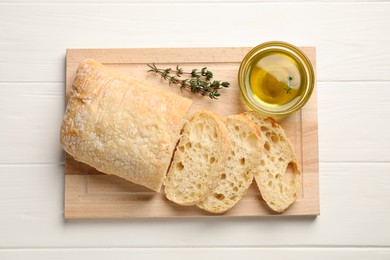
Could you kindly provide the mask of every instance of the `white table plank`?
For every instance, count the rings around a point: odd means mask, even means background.
[[[108,3],[112,4],[123,3],[157,3],[223,3],[221,4],[230,3],[267,3],[271,1],[269,0],[218,0],[158,0],[117,0],[113,1],[107,0],[12,0],[14,1],[8,0],[0,0],[0,3],[7,3],[11,4],[20,3],[34,3],[32,4],[41,3],[61,4],[76,3],[74,4],[83,3],[89,3],[93,4],[100,3]],[[346,3],[353,2],[388,2],[388,0],[345,0],[341,1],[335,0],[317,0],[314,2],[348,2]],[[293,0],[289,1],[285,0],[273,0],[272,2],[288,3],[295,2],[299,3],[304,2],[313,2],[308,0]]]
[[[53,83],[45,84],[41,83],[31,84],[11,84],[0,84],[0,91],[3,93],[0,96],[0,120],[1,130],[0,139],[0,164],[30,163],[34,164],[39,163],[52,163],[57,164],[64,161],[63,154],[59,142],[59,137],[60,127],[65,108],[65,93],[64,95],[65,84],[59,83]]]
[[[357,162],[361,161],[370,162],[390,162],[390,136],[388,132],[390,121],[383,118],[390,118],[390,99],[388,83],[382,82],[323,82],[318,84],[318,93],[319,143],[320,161],[333,162],[341,162],[346,161]],[[35,163],[48,163],[57,164],[63,162],[63,157],[59,142],[59,130],[64,111],[64,84],[60,83],[31,84],[15,83],[0,83],[0,89],[4,94],[0,96],[0,120],[2,128],[0,138],[0,164]]]
[[[319,157],[321,162],[384,162],[382,161],[390,162],[390,136],[388,133],[390,126],[390,108],[390,97],[389,93],[390,89],[390,83],[384,82],[327,82],[318,84],[318,109],[319,131]]]
[[[165,4],[60,4],[56,5],[44,4],[2,4],[0,10],[0,27],[2,31],[0,38],[0,82],[64,82],[64,60],[66,48],[121,47],[198,47],[229,46],[253,46],[264,41],[275,40],[283,40],[299,45],[317,45],[318,77],[319,81],[372,80],[390,80],[390,21],[390,3],[253,3],[231,4],[181,4],[177,3]],[[214,18],[217,10],[218,18]]]
[[[390,258],[390,248],[175,248],[163,249],[159,248],[155,249],[133,249],[113,248],[111,249],[35,249],[13,250],[15,249],[0,250],[0,258],[10,260],[24,259],[35,260],[44,260],[83,259],[106,260],[106,259],[125,260],[133,259],[142,260],[158,259],[161,260],[184,259],[188,260],[211,259],[238,260],[238,259],[255,260],[262,259],[283,260],[287,259],[292,260],[312,259],[321,260],[343,260],[347,259],[360,260],[374,259],[377,260],[386,260]]]
[[[314,3],[304,0],[285,1],[251,0],[201,0],[202,4],[194,0],[67,0],[0,0],[0,131],[0,200],[0,259],[131,259],[173,259],[178,258],[197,259],[222,257],[228,259],[390,259],[390,253],[390,152],[389,126],[390,54],[390,1],[319,0]],[[74,221],[63,222],[63,157],[58,142],[58,131],[64,110],[63,89],[66,48],[165,47],[253,46],[267,40],[284,40],[299,45],[317,45],[320,162],[320,166],[321,214],[317,219],[299,218],[204,218],[175,219]],[[210,19],[217,11],[218,17]]]
[[[390,194],[390,164],[346,164],[339,163],[335,164],[320,164],[320,181],[321,215],[317,218],[290,217],[272,218],[190,218],[156,219],[63,221],[63,183],[64,175],[62,166],[0,166],[0,175],[4,178],[0,184],[0,221],[2,225],[0,239],[1,248],[104,247],[252,247],[276,246],[280,247],[307,246],[390,246],[390,205],[388,201]]]

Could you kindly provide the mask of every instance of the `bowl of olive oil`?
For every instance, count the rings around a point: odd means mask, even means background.
[[[315,77],[313,67],[307,56],[297,47],[289,43],[272,41],[264,43],[259,45],[254,48],[246,55],[241,63],[238,74],[238,83],[242,97],[247,105],[254,110],[266,116],[271,116],[277,118],[286,116],[302,108],[310,98],[312,92],[314,87]]]

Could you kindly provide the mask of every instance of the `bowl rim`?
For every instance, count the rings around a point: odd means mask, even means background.
[[[312,63],[305,53],[298,47],[290,43],[282,41],[269,41],[260,44],[252,48],[245,56],[241,62],[238,72],[238,84],[241,96],[249,107],[255,111],[267,116],[280,117],[287,116],[299,110],[307,103],[311,96],[315,86],[315,72]],[[304,94],[295,104],[287,109],[279,111],[273,111],[267,110],[256,105],[248,96],[247,89],[245,81],[245,74],[248,70],[247,66],[253,58],[262,53],[270,50],[280,51],[282,50],[291,54],[295,58],[302,61],[302,64],[305,72],[308,79],[307,86],[306,90]]]

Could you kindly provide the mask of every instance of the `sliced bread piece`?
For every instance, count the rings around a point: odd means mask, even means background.
[[[269,207],[273,210],[280,213],[286,210],[296,199],[298,194],[301,189],[301,174],[297,165],[297,161],[295,153],[282,128],[276,121],[271,118],[266,118],[255,112],[247,112],[242,114],[260,127],[264,147],[262,155],[259,161],[259,166],[254,173],[254,177],[263,198]]]
[[[187,206],[194,205],[208,196],[215,187],[217,185],[226,156],[230,150],[230,146],[227,129],[223,120],[216,114],[212,112],[203,110],[195,113],[189,118],[182,131],[181,136],[165,181],[165,192],[168,199],[178,204]]]
[[[261,155],[262,147],[260,129],[253,123],[242,115],[235,115],[227,117],[226,124],[228,130],[231,143],[231,149],[230,153],[226,155],[224,170],[220,173],[218,184],[211,194],[204,200],[197,204],[198,207],[213,213],[222,213],[232,208],[246,193],[253,180],[253,175],[252,170],[257,167]]]

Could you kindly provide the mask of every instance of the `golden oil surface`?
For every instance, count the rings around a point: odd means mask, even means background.
[[[307,79],[304,76],[302,69],[298,62],[287,54],[279,52],[268,52],[261,56],[251,62],[247,77],[253,97],[260,105],[277,110],[292,106],[300,97],[304,93]]]

